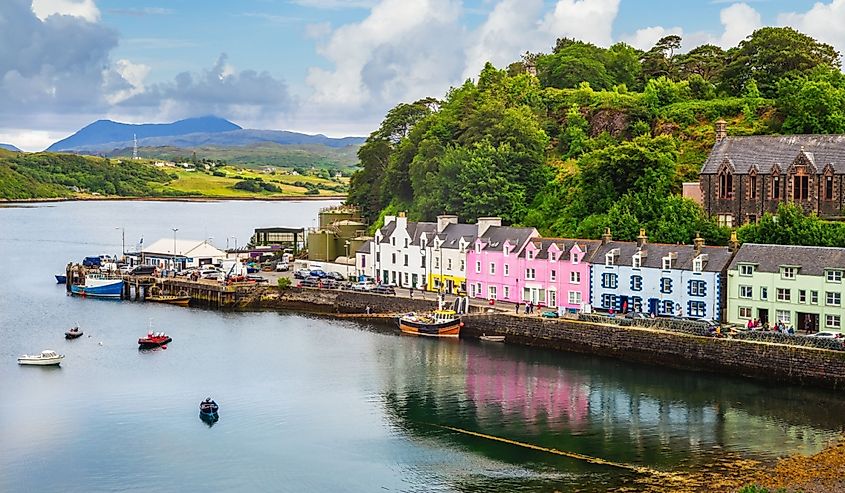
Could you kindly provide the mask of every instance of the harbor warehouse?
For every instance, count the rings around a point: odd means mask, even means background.
[[[165,238],[157,241],[135,253],[127,254],[133,265],[141,264],[146,265],[152,265],[162,269],[166,268],[179,270],[189,267],[197,267],[208,264],[220,263],[226,256],[225,252],[215,247],[207,241],[185,239],[175,240]]]

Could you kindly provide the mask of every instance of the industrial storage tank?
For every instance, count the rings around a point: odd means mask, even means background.
[[[338,256],[336,244],[336,235],[332,232],[327,230],[311,231],[308,236],[308,259],[314,261],[332,261]]]
[[[322,229],[328,228],[340,221],[344,221],[348,220],[355,221],[361,221],[362,219],[360,209],[354,206],[345,206],[341,206],[328,208],[324,209],[319,212],[319,228]]]

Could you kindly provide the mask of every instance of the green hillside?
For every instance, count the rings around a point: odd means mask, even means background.
[[[597,238],[609,226],[617,239],[633,240],[643,226],[653,242],[690,242],[698,231],[711,243],[725,243],[730,232],[716,225],[697,204],[678,195],[683,181],[697,181],[698,172],[715,140],[714,121],[725,118],[730,135],[789,133],[845,133],[845,77],[840,70],[841,56],[834,49],[790,28],[762,28],[728,51],[708,44],[680,54],[681,37],[664,37],[649,51],[639,51],[621,42],[606,49],[571,39],[559,39],[550,53],[527,54],[504,70],[487,65],[476,80],[451,89],[442,100],[431,98],[395,106],[358,152],[361,167],[352,178],[349,201],[360,206],[373,224],[386,213],[407,210],[413,220],[433,220],[437,214],[452,213],[469,222],[483,216],[501,216],[506,223],[534,226],[546,235]]]

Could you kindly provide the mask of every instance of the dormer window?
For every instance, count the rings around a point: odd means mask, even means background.
[[[707,261],[707,254],[701,254],[696,257],[693,261],[693,272],[699,273],[702,272]]]
[[[528,260],[533,260],[534,258],[534,254],[533,250],[527,250],[526,254]]]
[[[753,274],[754,268],[752,265],[748,265],[742,264],[743,265],[739,265],[739,275],[742,276],[752,276]]]
[[[798,271],[797,267],[790,266],[786,266],[781,268],[781,274],[783,279],[795,279],[797,275],[797,271]]]
[[[632,257],[632,267],[635,268],[641,268],[642,260],[642,256],[638,253]]]
[[[662,269],[664,270],[668,270],[672,269],[673,261],[676,257],[675,254],[671,254],[667,256],[662,258]]]
[[[555,262],[556,260],[556,258],[555,253],[551,252],[550,251],[548,255],[549,257],[549,261],[551,262]]]
[[[475,252],[478,254],[482,253],[481,252],[481,245],[480,243],[476,243],[475,248]]]
[[[826,270],[826,276],[827,282],[836,283],[842,283],[843,271],[839,270]]]
[[[605,255],[605,265],[608,266],[612,266],[616,264],[616,256],[618,255],[619,251],[618,249],[614,249],[610,251]]]
[[[577,254],[575,253],[571,253],[570,256],[570,262],[573,264],[578,264],[579,262],[579,258]]]

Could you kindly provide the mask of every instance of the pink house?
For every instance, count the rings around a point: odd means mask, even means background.
[[[494,225],[486,228],[476,239],[472,247],[467,251],[467,289],[470,297],[514,302],[521,301],[520,290],[524,284],[519,281],[522,277],[519,255],[530,239],[538,237],[539,233],[533,228],[518,228]]]
[[[524,303],[530,301],[536,305],[573,310],[582,310],[590,301],[590,258],[600,245],[600,241],[547,238],[541,238],[535,234],[528,234],[525,240],[511,239],[485,241],[485,237],[479,238],[468,255],[468,284],[470,297]]]

